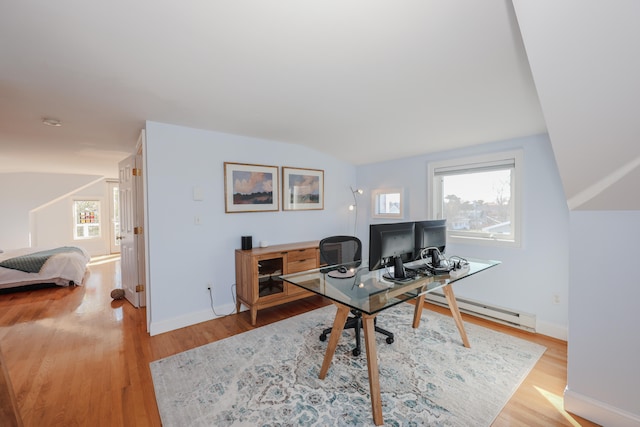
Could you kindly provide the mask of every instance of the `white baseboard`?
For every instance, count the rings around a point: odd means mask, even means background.
[[[218,313],[218,316],[214,315],[211,309],[198,312],[190,313],[186,315],[156,322],[152,320],[149,329],[150,336],[156,335],[203,322],[235,313],[235,304],[231,303],[215,308],[216,313]]]
[[[568,412],[572,413],[596,423],[605,426],[628,427],[636,427],[640,426],[640,414],[632,414],[605,403],[574,392],[567,387],[564,393],[564,409]]]
[[[542,321],[538,320],[536,326],[536,332],[543,335],[548,336],[565,341],[569,340],[568,339],[568,330],[566,325],[560,325],[552,323]]]
[[[465,313],[492,321],[532,332],[536,332],[536,316],[532,314],[515,311],[509,308],[496,306],[488,303],[460,297],[456,297],[457,304],[461,313]],[[426,294],[426,301],[444,307],[448,307],[448,303],[444,294],[436,291]]]

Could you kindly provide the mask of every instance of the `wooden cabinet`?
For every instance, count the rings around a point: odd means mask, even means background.
[[[250,309],[251,325],[256,325],[257,311],[264,308],[271,307],[313,295],[312,293],[294,285],[289,284],[280,279],[280,275],[303,271],[319,267],[319,256],[318,241],[310,241],[246,250],[236,249],[235,254],[236,280],[236,308],[239,313],[242,303]]]

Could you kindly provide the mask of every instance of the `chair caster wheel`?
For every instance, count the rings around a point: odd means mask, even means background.
[[[357,348],[352,350],[352,354],[355,358],[356,357],[360,355],[360,350],[357,349]]]
[[[326,341],[327,337],[327,335],[323,334],[321,334],[319,338],[322,342]]]
[[[386,341],[388,344],[392,344],[394,341],[394,339],[390,337],[388,337],[387,339],[386,337]]]

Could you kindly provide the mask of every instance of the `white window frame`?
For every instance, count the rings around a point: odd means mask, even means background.
[[[372,191],[372,205],[371,212],[373,218],[389,218],[400,219],[404,218],[404,192],[402,188],[394,188],[392,189],[377,189]],[[379,207],[380,198],[389,195],[395,195],[399,195],[399,213],[384,212],[380,212]]]
[[[104,204],[102,198],[92,197],[79,197],[72,200],[71,210],[72,212],[72,224],[73,228],[72,232],[73,240],[93,240],[102,239],[103,232],[104,228]],[[99,215],[99,221],[97,224],[99,227],[99,234],[95,236],[78,237],[76,233],[76,228],[78,224],[76,222],[76,202],[89,201],[98,203]]]
[[[522,247],[522,192],[523,160],[523,150],[515,150],[472,157],[460,158],[428,163],[428,188],[430,192],[427,198],[428,202],[428,211],[432,219],[443,219],[444,197],[442,193],[442,175],[470,172],[476,170],[500,169],[510,164],[513,168],[511,176],[511,202],[512,235],[507,240],[498,236],[479,236],[451,230],[447,230],[447,240],[452,243],[475,244],[512,247]]]

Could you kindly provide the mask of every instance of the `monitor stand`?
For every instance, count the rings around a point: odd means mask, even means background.
[[[404,267],[403,262],[401,257],[395,257],[394,260],[394,278],[397,279],[402,279],[406,278],[405,268]]]
[[[401,257],[397,256],[399,257],[394,257],[394,271],[393,275],[389,274],[384,274],[383,277],[384,278],[391,281],[399,281],[397,282],[408,281],[414,277],[409,277],[406,273],[406,271]]]

